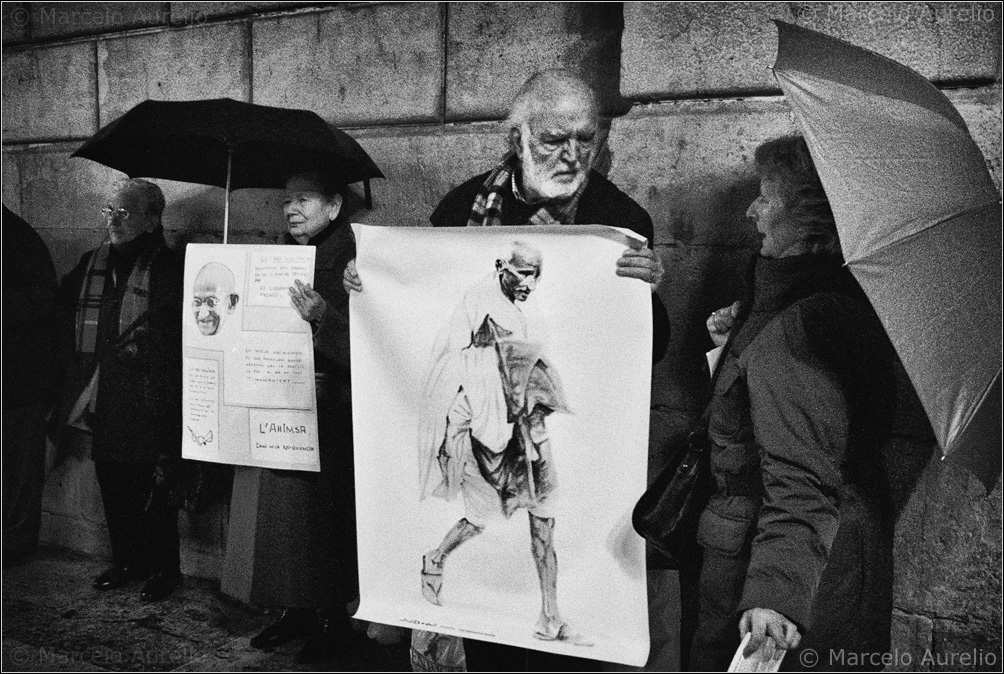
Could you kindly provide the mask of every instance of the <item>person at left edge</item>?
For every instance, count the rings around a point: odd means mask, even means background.
[[[56,308],[57,278],[52,259],[44,241],[33,227],[3,205],[2,211],[3,297],[2,312],[3,348],[3,568],[25,562],[37,550],[40,530],[46,455],[45,423],[61,385],[63,366],[58,336],[58,316]]]
[[[166,203],[160,188],[145,180],[132,178],[119,184],[101,210],[108,233],[107,241],[85,255],[61,283],[59,300],[68,331],[72,330],[75,348],[67,394],[75,404],[68,423],[89,425],[93,432],[92,453],[110,535],[114,564],[95,579],[94,588],[107,591],[137,579],[146,579],[140,596],[143,601],[159,601],[169,596],[181,580],[175,491],[181,458],[181,322],[183,259],[166,246],[161,219]]]

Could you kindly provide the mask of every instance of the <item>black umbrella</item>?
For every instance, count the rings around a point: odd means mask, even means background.
[[[329,125],[314,112],[256,105],[224,98],[220,99],[177,102],[146,100],[100,130],[70,156],[87,158],[135,177],[143,176],[224,187],[226,191],[224,244],[227,238],[230,190],[244,188],[282,188],[291,174],[312,171],[322,172],[345,184],[364,181],[367,205],[371,202],[369,178],[385,177],[362,147],[349,135]]]

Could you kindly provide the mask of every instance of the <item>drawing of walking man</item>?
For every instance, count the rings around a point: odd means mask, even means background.
[[[495,261],[495,270],[467,291],[437,340],[427,391],[428,412],[421,428],[420,455],[422,499],[431,495],[450,500],[462,493],[466,514],[446,534],[439,545],[422,556],[421,585],[424,598],[439,606],[446,558],[459,546],[482,533],[491,515],[500,512],[507,518],[522,507],[528,511],[532,553],[540,583],[542,606],[533,636],[541,640],[582,642],[560,615],[557,604],[557,558],[555,553],[553,501],[556,479],[545,418],[554,412],[569,412],[560,382],[544,353],[548,330],[528,299],[536,288],[542,272],[542,253],[528,242],[514,241],[509,252]]]

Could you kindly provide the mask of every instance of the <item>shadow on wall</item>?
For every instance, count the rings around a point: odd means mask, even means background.
[[[730,304],[741,297],[746,287],[746,278],[749,265],[759,247],[759,236],[753,223],[746,215],[749,205],[759,196],[759,180],[754,176],[747,176],[733,183],[709,200],[709,219],[716,224],[720,223],[720,231],[728,232],[736,243],[744,244],[724,251],[725,255],[711,255],[702,260],[705,264],[695,271],[699,286],[695,289],[698,297],[706,301],[698,310],[703,319],[713,311]]]
[[[898,521],[916,488],[926,468],[935,456],[941,454],[935,436],[926,414],[902,364],[897,357],[895,365],[897,385],[896,415],[892,438],[882,448],[882,456],[889,477],[895,521]]]

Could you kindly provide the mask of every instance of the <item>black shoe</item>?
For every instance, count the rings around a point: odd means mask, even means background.
[[[303,647],[295,657],[295,662],[299,664],[314,664],[322,662],[336,656],[347,654],[363,641],[353,631],[346,615],[343,619],[337,619],[325,616],[317,619],[316,630],[307,640]]]
[[[178,571],[171,572],[159,572],[155,573],[148,579],[143,588],[140,595],[141,601],[148,602],[153,602],[162,600],[168,597],[180,583],[182,579],[182,574]]]
[[[93,587],[98,590],[108,590],[120,587],[133,580],[137,580],[143,578],[147,575],[134,567],[119,565],[115,565],[98,575],[93,583]]]
[[[279,619],[250,640],[250,646],[257,649],[268,649],[279,646],[299,637],[305,637],[311,634],[318,627],[314,611],[309,609],[297,609],[291,608],[283,611]]]

